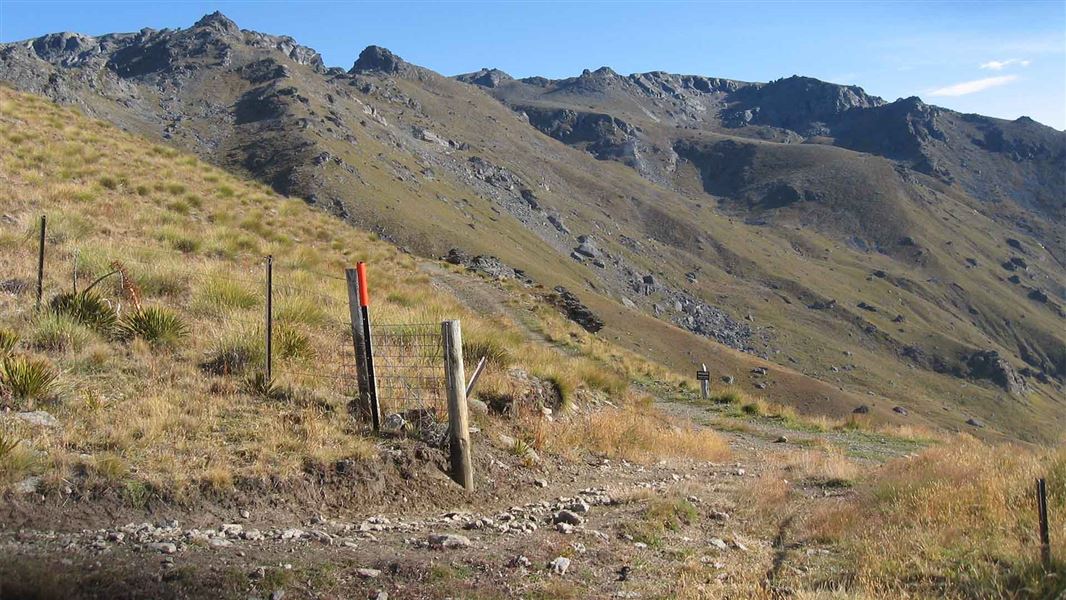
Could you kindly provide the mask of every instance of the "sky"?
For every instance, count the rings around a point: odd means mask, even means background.
[[[327,65],[349,68],[365,45],[385,46],[407,60],[449,76],[492,66],[518,77],[538,75],[553,78],[578,75],[583,69],[607,66],[622,74],[655,70],[763,82],[795,74],[864,87],[867,92],[890,100],[917,95],[930,104],[1009,119],[1025,115],[1061,130],[1066,128],[1066,1],[1028,2],[862,2],[854,1],[810,2],[402,2],[286,1],[64,2],[0,0],[0,42],[18,41],[61,30],[90,34],[187,27],[203,15],[219,9],[244,29],[292,36],[300,43],[320,51]]]

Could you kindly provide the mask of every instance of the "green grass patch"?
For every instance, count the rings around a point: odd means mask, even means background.
[[[12,356],[0,360],[0,392],[18,401],[30,403],[47,398],[54,391],[58,378],[58,374],[52,364],[44,359],[21,356]]]
[[[170,347],[174,346],[188,334],[188,328],[183,319],[171,310],[157,306],[150,306],[136,309],[124,313],[117,326],[117,330],[121,338],[126,339],[140,338],[157,347],[165,346]]]

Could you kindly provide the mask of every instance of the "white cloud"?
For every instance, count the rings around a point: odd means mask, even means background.
[[[1031,61],[1022,59],[1006,59],[1008,60],[997,61],[995,60],[980,64],[979,67],[981,69],[999,71],[1011,66],[1016,65],[1023,67],[1028,67],[1031,63]]]
[[[1008,84],[1018,79],[1016,75],[1008,75],[1004,76],[992,77],[958,83],[931,91],[928,95],[935,96],[962,96],[982,91],[991,88]]]

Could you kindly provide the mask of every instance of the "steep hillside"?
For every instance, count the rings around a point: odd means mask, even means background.
[[[490,70],[456,81],[411,64],[382,48],[368,47],[349,70],[325,67],[315,53],[288,39],[243,30],[217,13],[190,28],[95,37],[57,34],[0,48],[0,80],[80,108],[132,131],[190,150],[220,166],[257,179],[425,256],[490,255],[547,290],[563,285],[606,324],[595,334],[685,371],[704,361],[719,375],[808,411],[841,416],[866,403],[876,416],[900,418],[892,407],[954,429],[972,417],[1012,436],[1038,440],[1063,426],[1063,274],[1055,211],[1061,192],[1062,135],[1035,124],[984,121],[931,108],[944,137],[910,149],[916,108],[903,110],[853,89],[802,79],[762,84],[654,73],[624,78],[604,68],[567,81],[515,80]],[[883,139],[900,139],[889,150],[862,146],[883,120]],[[981,179],[950,168],[953,160],[977,166]],[[788,101],[801,92],[810,96],[799,110]],[[975,128],[987,130],[988,140],[977,146]],[[769,378],[749,373],[769,365]]]
[[[0,88],[0,122],[3,126],[0,243],[0,495],[14,489],[90,499],[128,493],[179,501],[203,491],[249,490],[269,480],[292,486],[312,472],[384,460],[380,443],[353,414],[354,370],[344,267],[364,260],[370,267],[373,319],[386,334],[398,326],[461,318],[470,369],[481,356],[491,360],[477,386],[481,398],[504,406],[511,395],[535,398],[556,409],[627,403],[629,381],[645,378],[676,384],[677,376],[592,336],[539,304],[533,291],[516,285],[507,312],[473,311],[438,282],[444,275],[462,289],[492,286],[477,276],[411,257],[384,241],[260,185],[244,181],[179,151],[132,136],[41,98]],[[273,256],[273,382],[263,381],[265,256]],[[39,216],[48,216],[42,306],[38,311],[35,296]],[[382,393],[385,414],[413,408],[410,400]]]
[[[570,79],[552,80],[541,78],[513,79],[500,71],[484,70],[456,78],[483,87],[501,101],[528,116],[532,125],[563,142],[580,144],[598,157],[621,160],[655,181],[669,180],[682,153],[675,145],[693,130],[787,143],[830,144],[897,160],[900,164],[959,187],[983,203],[982,212],[1009,220],[1017,207],[1036,214],[1021,222],[1048,242],[1063,242],[1049,223],[1061,223],[1066,192],[1066,135],[1024,117],[1012,122],[975,115],[965,115],[927,104],[914,97],[887,103],[854,86],[841,86],[798,75],[764,84],[658,72],[621,76],[606,67]]]

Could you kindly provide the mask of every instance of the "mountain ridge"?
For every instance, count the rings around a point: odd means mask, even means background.
[[[249,32],[217,13],[188,28],[86,38],[62,33],[0,47],[0,80],[197,153],[212,162],[257,179],[422,254],[441,257],[452,248],[494,257],[548,289],[564,286],[607,322],[603,334],[659,360],[683,369],[717,351],[709,338],[853,392],[877,393],[882,407],[902,401],[944,423],[960,423],[962,409],[1024,437],[1031,422],[1061,420],[1062,340],[1063,264],[1055,185],[1015,185],[1053,176],[1058,154],[1046,159],[1013,130],[979,138],[992,152],[973,141],[979,125],[912,100],[889,102],[804,77],[759,84],[660,74],[628,79],[603,68],[564,80],[512,79],[501,72],[478,72],[465,83],[409,63],[384,48],[368,46],[348,70],[324,65],[318,53],[288,37]],[[816,398],[783,388],[776,392],[804,409],[842,415],[854,408],[854,397]],[[925,136],[902,160],[843,146],[867,143],[883,119],[901,136],[877,151],[887,154]],[[967,175],[975,162],[1002,175],[992,183]],[[821,100],[788,111],[794,88]],[[917,395],[938,399],[953,409],[946,413]],[[1048,132],[1022,121],[1038,142]],[[984,185],[992,201],[974,196]],[[996,351],[995,361],[972,358]]]

